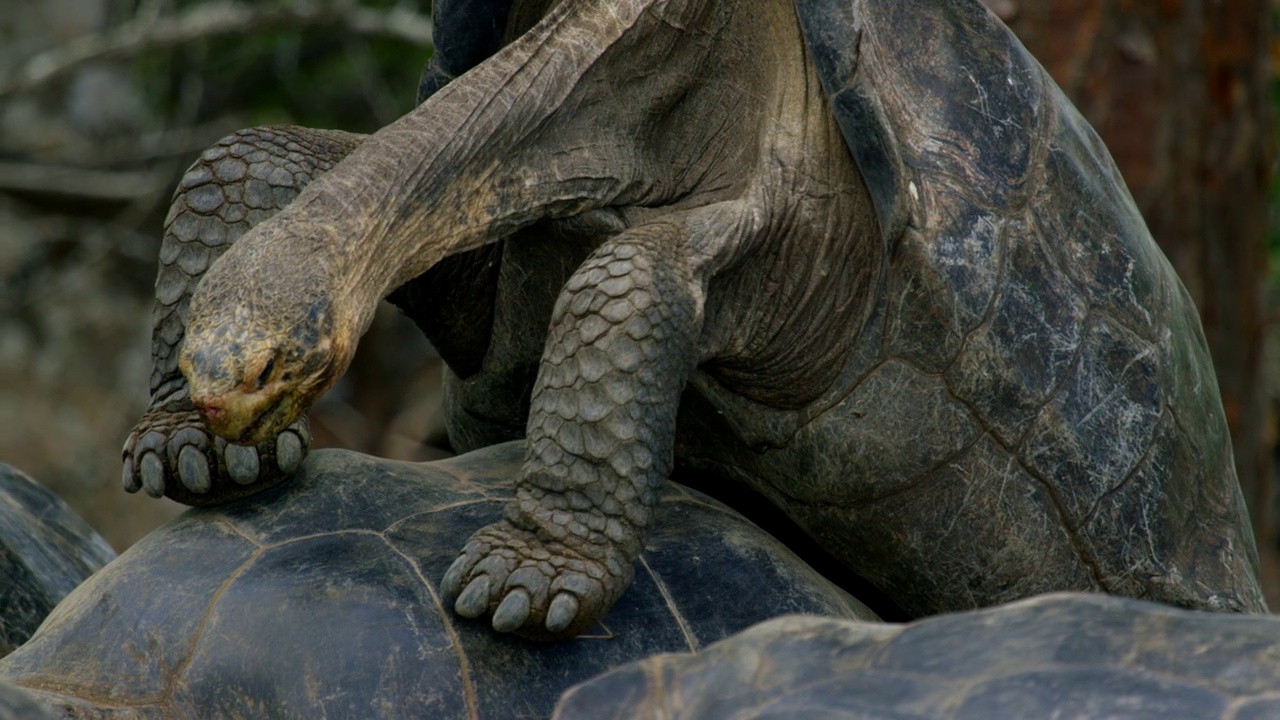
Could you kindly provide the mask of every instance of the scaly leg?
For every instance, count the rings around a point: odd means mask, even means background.
[[[178,351],[184,338],[190,297],[209,266],[250,228],[291,202],[304,187],[351,152],[364,137],[345,132],[289,127],[268,127],[238,131],[206,150],[182,178],[165,224],[153,315],[151,397],[149,408],[132,431],[123,449],[123,484],[130,493],[142,489],[154,497],[166,496],[189,505],[212,505],[260,491],[283,480],[299,465],[310,445],[310,434],[305,417],[268,441],[252,447],[234,445],[212,435],[203,424],[191,400],[187,383],[177,367]]]
[[[575,636],[599,621],[629,584],[653,514],[659,489],[672,468],[676,415],[681,392],[696,363],[708,262],[719,254],[712,245],[743,227],[724,211],[739,212],[737,203],[725,203],[631,228],[607,241],[572,275],[558,301],[533,396],[528,428],[528,455],[504,521],[477,531],[443,578],[442,588],[460,614],[469,618],[491,613],[494,628],[539,640]]]

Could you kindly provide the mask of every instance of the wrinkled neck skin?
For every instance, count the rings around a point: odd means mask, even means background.
[[[366,301],[388,293],[445,257],[504,237],[540,219],[570,218],[601,207],[654,207],[715,201],[711,195],[743,179],[728,177],[741,157],[708,157],[705,148],[729,146],[726,135],[741,135],[731,127],[709,127],[698,119],[697,97],[713,93],[703,83],[729,45],[745,44],[726,35],[733,11],[714,2],[592,1],[562,2],[543,20],[494,57],[447,86],[408,116],[379,132],[346,165],[360,165],[359,172],[332,173],[298,204],[296,216],[346,217],[357,225],[346,238],[347,259],[362,278],[352,285],[367,292]],[[369,246],[389,250],[395,262],[368,263],[364,254]],[[348,207],[390,209],[376,218]]]
[[[269,254],[313,265],[314,283],[328,284],[342,356],[335,363],[340,375],[381,298],[447,256],[498,240],[540,219],[570,218],[600,208],[615,208],[629,223],[643,222],[651,216],[732,199],[750,199],[771,213],[760,236],[723,244],[734,256],[714,259],[719,271],[802,222],[813,224],[810,235],[864,233],[865,228],[833,227],[829,196],[849,193],[859,203],[865,195],[826,107],[802,43],[790,0],[744,3],[709,0],[565,0],[501,52],[448,85],[408,115],[370,137],[342,163],[307,188],[289,207],[245,236],[209,272],[236,276],[238,287],[274,283],[272,266],[253,262],[265,243],[277,245]],[[706,354],[751,345],[750,339],[708,338]],[[848,208],[845,217],[867,219],[870,211]],[[783,248],[782,255],[809,253],[809,248]]]

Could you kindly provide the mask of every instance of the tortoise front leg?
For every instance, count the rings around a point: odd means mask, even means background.
[[[143,489],[155,498],[164,495],[188,505],[210,505],[251,494],[282,481],[298,466],[310,445],[310,433],[305,416],[274,438],[255,447],[233,445],[209,433],[191,401],[188,385],[177,366],[178,351],[184,338],[190,297],[209,266],[247,231],[291,202],[304,187],[356,148],[364,136],[341,132],[292,127],[267,127],[238,131],[206,150],[183,177],[173,200],[162,240],[153,314],[151,404],[131,433],[123,448],[123,485],[129,493]]]
[[[504,521],[478,530],[446,573],[441,588],[460,615],[475,618],[492,612],[492,627],[534,639],[556,639],[579,634],[601,619],[629,584],[652,517],[658,490],[673,466],[676,415],[681,392],[697,361],[705,295],[708,234],[737,226],[715,221],[723,207],[713,207],[627,229],[597,249],[570,278],[558,300],[532,398],[526,462]]]

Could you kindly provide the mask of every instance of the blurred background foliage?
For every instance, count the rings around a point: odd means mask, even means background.
[[[120,550],[181,509],[173,503],[122,493],[118,450],[148,399],[150,306],[163,218],[174,186],[197,153],[234,129],[263,124],[296,124],[371,133],[413,108],[421,70],[431,56],[429,0],[7,0],[0,16],[0,458],[38,478],[70,502]],[[438,418],[438,361],[416,329],[388,308],[380,314],[347,378],[312,414],[318,445],[340,445],[405,460],[432,457],[444,439]]]
[[[398,38],[358,35],[343,27],[322,26],[306,28],[268,27],[243,34],[216,36],[179,46],[142,52],[132,61],[149,108],[158,117],[189,123],[205,122],[229,114],[239,117],[242,125],[295,124],[370,133],[412,109],[418,77],[430,54],[430,47]],[[407,3],[402,0],[363,0],[358,6],[376,11],[411,10],[425,20],[429,2]],[[164,13],[178,13],[209,4],[207,0],[174,0],[155,10]],[[238,4],[257,7],[291,4],[285,0]]]
[[[1280,298],[1280,172],[1273,172],[1270,197],[1268,242],[1269,272],[1268,284],[1273,297]],[[1272,111],[1280,116],[1280,0],[1272,0],[1270,16],[1268,25],[1271,37],[1270,48],[1270,58],[1271,74],[1270,82]],[[1272,307],[1280,309],[1280,300],[1273,300]],[[1272,324],[1280,324],[1280,315],[1272,318]],[[1280,357],[1273,357],[1274,364],[1280,365]]]
[[[0,460],[14,464],[56,489],[120,550],[181,508],[120,491],[118,449],[147,400],[150,298],[161,226],[172,187],[198,151],[240,126],[287,123],[371,133],[413,107],[419,73],[430,56],[429,0],[5,0],[0,20]],[[1276,390],[1280,384],[1280,185],[1274,183],[1280,85],[1271,70],[1280,58],[1280,0],[983,0],[1021,36],[1108,142],[1154,232],[1201,307],[1217,367],[1273,601],[1280,598],[1280,570],[1276,570]],[[412,326],[387,309],[370,332],[349,375],[312,413],[318,442],[408,460],[437,456],[444,443],[439,418],[439,362]]]

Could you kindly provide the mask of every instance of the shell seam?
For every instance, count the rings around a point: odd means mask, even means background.
[[[397,555],[404,561],[421,582],[429,594],[448,637],[457,655],[464,698],[467,707],[469,720],[478,720],[477,697],[471,676],[469,660],[455,628],[449,617],[449,613],[433,585],[425,576],[416,562],[381,533],[374,533]]]
[[[639,562],[649,574],[676,622],[685,641],[691,652],[698,653],[699,645],[696,635],[692,632],[661,577],[654,571],[642,554],[637,558]]]
[[[267,550],[259,545],[257,550],[230,575],[218,588],[209,602],[192,637],[191,649],[180,661],[173,666],[171,678],[161,695],[160,704],[165,708],[172,701],[173,695],[182,675],[193,661],[199,649],[199,645],[213,610],[227,589],[243,574],[256,563],[257,559]]]

